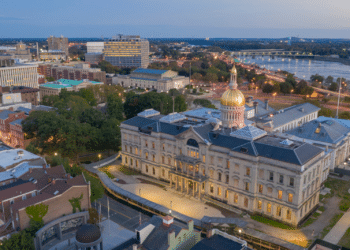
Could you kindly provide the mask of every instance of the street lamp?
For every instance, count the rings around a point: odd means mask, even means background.
[[[57,156],[57,152],[55,152],[54,155]]]

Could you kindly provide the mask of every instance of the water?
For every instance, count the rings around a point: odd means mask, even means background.
[[[287,71],[294,74],[301,79],[310,80],[310,76],[317,74],[324,76],[325,78],[330,75],[335,78],[335,81],[339,76],[350,80],[350,65],[346,65],[336,62],[320,61],[305,59],[296,59],[276,57],[273,59],[269,56],[256,56],[254,60],[251,56],[240,56],[239,59],[242,62],[249,64],[254,63],[259,66],[267,69],[277,71],[278,69]]]

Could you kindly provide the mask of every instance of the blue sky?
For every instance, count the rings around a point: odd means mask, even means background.
[[[139,34],[144,37],[216,37],[249,38],[298,36],[303,37],[326,38],[350,38],[350,0],[211,0],[93,0],[61,0],[57,1],[49,0],[2,0],[0,11],[0,38],[17,37],[23,38],[55,36],[62,35],[69,37],[110,37],[116,34]]]

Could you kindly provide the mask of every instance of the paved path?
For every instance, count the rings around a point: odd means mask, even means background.
[[[350,226],[350,210],[348,210],[341,218],[337,223],[325,237],[326,238],[322,239],[333,244],[337,245],[340,240]]]

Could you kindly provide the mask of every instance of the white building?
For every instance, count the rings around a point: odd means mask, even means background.
[[[104,42],[87,42],[86,45],[87,49],[87,53],[101,53],[102,55],[104,48]]]
[[[231,76],[230,88],[221,96],[221,110],[202,109],[185,112],[181,114],[175,113],[165,116],[154,110],[146,110],[121,124],[122,146],[122,163],[147,175],[170,182],[170,187],[181,194],[191,195],[198,199],[207,201],[213,199],[217,202],[250,212],[260,214],[295,226],[299,224],[311,213],[317,208],[324,164],[325,154],[323,149],[301,141],[292,140],[269,134],[265,131],[250,125],[249,120],[244,119],[245,105],[244,95],[237,89],[236,77]],[[234,68],[230,74],[237,74]]]
[[[37,72],[38,65],[36,64],[14,64],[13,66],[5,67],[0,67],[0,86],[24,86],[28,87],[37,88],[39,87],[38,80],[38,70]]]

